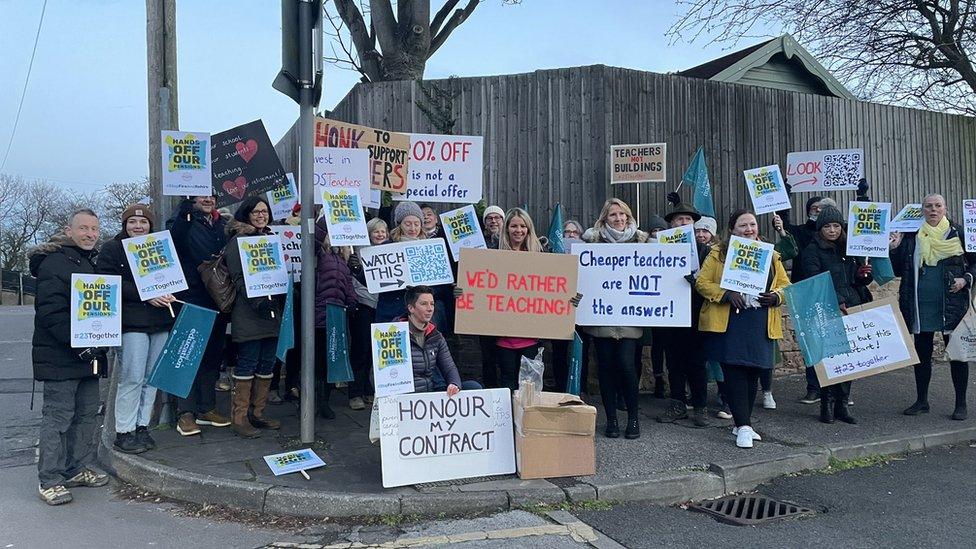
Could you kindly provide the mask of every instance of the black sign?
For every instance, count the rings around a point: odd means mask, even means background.
[[[217,207],[222,207],[242,201],[245,197],[265,193],[286,183],[286,177],[279,158],[272,144],[262,121],[258,120],[215,134],[211,136],[212,180]]]

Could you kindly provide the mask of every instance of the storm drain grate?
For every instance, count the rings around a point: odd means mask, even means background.
[[[707,501],[690,505],[690,509],[706,513],[721,522],[734,525],[756,525],[775,520],[791,517],[815,514],[814,510],[791,503],[779,501],[765,496],[754,494],[746,494],[727,497],[715,500]]]

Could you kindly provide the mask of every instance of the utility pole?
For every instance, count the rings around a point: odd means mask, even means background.
[[[175,0],[146,0],[147,28],[147,46],[149,145],[148,157],[150,180],[150,194],[159,223],[168,218],[172,210],[172,197],[163,197],[161,183],[161,130],[179,130],[177,80],[176,14]]]

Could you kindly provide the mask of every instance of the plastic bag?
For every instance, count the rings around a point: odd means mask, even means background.
[[[519,389],[521,398],[524,405],[529,406],[533,405],[540,400],[543,385],[544,369],[543,354],[544,348],[539,346],[537,356],[533,360],[522,355],[518,378],[519,380]]]
[[[970,307],[966,314],[957,326],[951,333],[945,349],[946,354],[950,360],[967,362],[976,360],[976,304],[972,300],[971,295]]]

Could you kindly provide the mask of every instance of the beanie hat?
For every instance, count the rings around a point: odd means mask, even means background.
[[[717,222],[713,217],[703,216],[700,220],[694,223],[694,229],[703,229],[709,231],[714,237],[717,233]]]
[[[139,203],[141,204],[132,204],[126,208],[122,215],[122,225],[124,227],[128,219],[135,216],[144,217],[149,221],[151,231],[155,224],[155,217],[152,211],[148,205]]]
[[[416,216],[421,222],[424,218],[422,210],[415,202],[409,201],[403,201],[397,205],[394,211],[394,225],[398,226],[402,223],[403,219],[409,216]]]
[[[647,228],[649,231],[660,230],[664,230],[669,228],[668,224],[660,215],[652,214],[649,219],[649,222]]]
[[[816,222],[816,231],[821,231],[824,226],[831,223],[838,223],[843,227],[845,220],[840,210],[834,206],[828,205],[822,208]]]
[[[807,200],[804,213],[809,216],[810,210],[813,206],[824,198],[820,196],[813,196]]]
[[[827,206],[831,206],[840,209],[835,200],[830,198],[826,197],[821,199],[817,204],[822,208]]]
[[[497,214],[504,218],[505,213],[499,206],[495,205],[491,205],[486,208],[483,213],[482,217],[482,221],[486,223],[486,219],[489,214]]]

